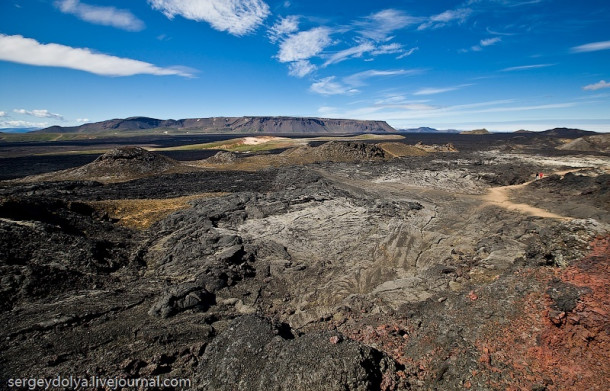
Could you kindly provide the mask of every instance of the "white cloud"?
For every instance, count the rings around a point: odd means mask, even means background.
[[[604,80],[602,80],[597,83],[591,84],[583,87],[583,90],[586,90],[593,91],[606,88],[610,88],[610,83],[609,83]]]
[[[6,116],[6,112],[4,111],[0,111],[0,117],[5,117]]]
[[[61,12],[74,15],[80,19],[91,23],[115,27],[129,31],[138,31],[143,30],[145,26],[143,22],[135,16],[129,11],[107,6],[96,6],[81,3],[79,0],[57,0],[55,5]]]
[[[75,120],[77,121],[75,122],[83,123],[87,123],[91,121],[87,118],[79,118]]]
[[[439,14],[433,16],[427,21],[418,26],[418,30],[423,30],[431,28],[436,29],[444,26],[452,22],[462,23],[472,14],[472,10],[468,8],[461,8],[463,9],[449,10],[445,11]]]
[[[33,122],[18,120],[12,120],[8,121],[1,121],[0,124],[0,128],[40,128],[47,127],[49,123],[45,122]]]
[[[483,47],[485,47],[493,45],[501,41],[501,38],[499,37],[494,37],[492,38],[484,39],[480,41],[480,45]]]
[[[431,95],[436,94],[453,91],[457,90],[464,87],[470,86],[473,84],[463,84],[461,85],[448,87],[438,88],[423,88],[413,93],[413,95]]]
[[[177,15],[196,21],[204,21],[208,23],[215,29],[221,31],[226,31],[233,35],[240,36],[253,32],[263,21],[270,13],[268,4],[261,0],[207,0],[203,1],[181,0],[148,0],[149,4],[155,9],[164,13],[167,17],[171,19]]]
[[[347,86],[335,81],[335,76],[331,76],[319,80],[313,83],[310,88],[311,91],[322,95],[338,95],[353,94],[359,92],[357,89],[350,88]]]
[[[321,51],[332,43],[330,36],[331,30],[325,27],[318,27],[307,31],[303,31],[289,36],[281,42],[279,52],[277,56],[280,62],[290,62],[302,60],[306,60],[314,56],[318,55]]]
[[[361,36],[377,41],[383,41],[388,40],[389,36],[395,31],[402,29],[410,25],[416,24],[421,22],[421,18],[411,16],[399,10],[391,9],[386,9],[373,14],[369,16],[362,21],[356,22],[355,26],[359,28],[359,32]]]
[[[289,75],[297,77],[303,77],[311,73],[317,69],[317,67],[306,60],[298,60],[300,61],[291,62],[289,65]]]
[[[19,114],[28,115],[40,118],[53,118],[63,120],[63,116],[59,114],[52,113],[45,109],[37,109],[31,110],[19,109],[15,109],[12,111]]]
[[[392,76],[410,74],[414,74],[421,73],[421,70],[411,70],[400,69],[396,70],[389,70],[385,71],[381,70],[370,70],[357,73],[351,75],[343,78],[343,82],[349,85],[354,86],[361,86],[365,84],[363,80],[373,77],[388,76]]]
[[[575,53],[586,52],[598,51],[602,50],[606,50],[610,49],[610,41],[600,41],[602,42],[598,42],[590,43],[578,46],[572,48],[571,51]]]
[[[481,39],[478,45],[474,45],[470,48],[470,51],[473,51],[478,52],[483,50],[483,47],[491,46],[501,41],[501,38],[497,37],[493,37],[495,38]],[[469,51],[469,50],[465,49],[463,49],[459,52],[465,53]]]
[[[502,69],[501,71],[508,72],[513,71],[517,71],[541,68],[553,66],[556,64],[533,64],[535,65],[516,66]]]
[[[285,18],[280,18],[268,31],[268,35],[272,43],[274,43],[291,33],[298,31],[299,17],[292,15]]]
[[[177,75],[187,77],[192,77],[192,71],[183,67],[165,68],[158,67],[152,64],[136,60],[95,53],[86,48],[75,48],[54,43],[42,44],[35,40],[18,35],[11,36],[0,34],[0,60],[38,66],[49,66],[70,68],[106,76],[129,76],[139,74],[164,75]]]

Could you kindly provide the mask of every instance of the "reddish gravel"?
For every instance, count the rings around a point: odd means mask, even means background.
[[[569,284],[580,289],[581,295],[574,308],[568,311],[560,311],[553,307],[553,300],[548,294],[541,292],[528,295],[523,304],[521,317],[512,321],[509,327],[501,328],[487,336],[487,341],[479,344],[481,355],[479,361],[487,371],[502,371],[510,373],[499,381],[490,381],[489,385],[494,388],[512,390],[530,389],[545,390],[607,390],[610,383],[610,269],[610,237],[595,239],[591,244],[592,250],[588,256],[566,268],[537,274],[536,278]]]

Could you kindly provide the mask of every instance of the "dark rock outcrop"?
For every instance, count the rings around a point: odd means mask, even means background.
[[[337,332],[320,332],[294,338],[290,335],[284,334],[267,320],[252,316],[242,316],[234,321],[225,332],[219,335],[207,348],[198,372],[204,390],[253,390],[257,389],[292,390],[360,390],[387,389],[397,384],[396,367],[394,361],[381,352],[352,340],[346,340]]]

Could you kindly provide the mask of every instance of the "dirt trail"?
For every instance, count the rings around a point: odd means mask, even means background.
[[[510,200],[510,196],[511,192],[525,187],[534,182],[534,180],[517,185],[504,186],[491,188],[487,194],[483,196],[483,200],[490,203],[504,208],[508,210],[518,211],[529,215],[546,218],[551,218],[565,220],[571,219],[570,217],[564,216],[550,212],[544,209],[539,208],[523,203],[516,203]],[[578,170],[556,171],[551,174],[562,175]]]

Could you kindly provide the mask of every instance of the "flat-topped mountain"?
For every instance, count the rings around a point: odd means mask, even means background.
[[[72,127],[66,127],[54,126],[37,131],[37,133],[96,133],[112,131],[131,131],[159,129],[164,130],[190,131],[204,133],[364,133],[395,132],[397,131],[384,121],[376,121],[303,117],[224,117],[196,118],[176,120],[166,120],[144,117],[132,117],[124,119],[115,119]]]
[[[487,129],[483,128],[481,129],[477,129],[468,131],[464,131],[460,132],[460,134],[467,135],[483,135],[490,134],[490,133]]]

